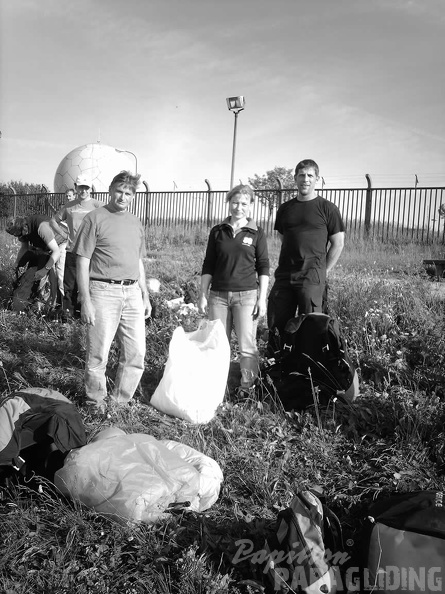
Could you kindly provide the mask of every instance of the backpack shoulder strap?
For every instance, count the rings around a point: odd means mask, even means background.
[[[296,317],[289,319],[285,326],[285,332],[292,334],[296,332],[297,332],[305,318],[306,318],[308,314],[301,314]]]
[[[341,354],[345,352],[345,342],[341,332],[339,323],[337,319],[330,317],[327,325],[328,339],[330,346],[336,348],[337,354]],[[331,337],[331,340],[328,338]]]

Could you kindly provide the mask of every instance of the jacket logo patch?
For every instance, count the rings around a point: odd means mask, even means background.
[[[253,241],[254,240],[250,237],[244,237],[242,242],[244,245],[248,245],[248,246],[252,245]]]

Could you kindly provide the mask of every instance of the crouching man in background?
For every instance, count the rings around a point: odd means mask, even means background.
[[[87,326],[87,344],[85,378],[86,402],[104,411],[107,393],[105,372],[111,345],[116,335],[120,348],[119,362],[111,399],[119,403],[126,403],[133,397],[143,373],[145,350],[145,318],[150,317],[151,307],[147,290],[143,260],[145,253],[145,236],[142,224],[136,216],[128,212],[128,208],[135,195],[140,177],[124,170],[114,177],[109,188],[110,200],[108,204],[89,213],[84,218],[75,241],[73,251],[77,256],[77,281],[81,305],[81,319]]]
[[[37,267],[35,274],[35,280],[40,280],[46,276],[48,272],[58,261],[60,254],[59,246],[54,232],[50,225],[50,218],[44,215],[32,215],[25,217],[11,217],[7,220],[6,227],[6,231],[17,238],[21,244],[15,263],[16,268],[20,267],[27,263],[24,256],[29,257],[26,252],[32,252],[35,261],[32,265]],[[60,243],[64,239],[60,237]]]
[[[24,217],[10,217],[6,222],[6,232],[16,237],[20,243],[20,248],[16,257],[15,266],[16,275],[18,275],[18,269],[27,265],[28,269],[18,282],[13,298],[13,309],[17,311],[24,311],[31,303],[34,283],[39,282],[38,294],[34,296],[46,304],[47,309],[54,309],[60,300],[60,295],[58,295],[57,279],[54,267],[58,262],[60,255],[59,245],[65,239],[50,227],[50,218],[44,215],[31,215]],[[48,291],[44,291],[43,287],[46,280],[48,280]]]

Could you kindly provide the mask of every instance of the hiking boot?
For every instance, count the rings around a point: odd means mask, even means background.
[[[105,401],[85,401],[85,405],[87,410],[92,414],[104,414],[106,413],[107,405]]]
[[[252,370],[246,369],[241,369],[241,382],[240,384],[241,388],[245,389],[249,389],[253,387],[256,379],[256,377]]]
[[[235,393],[231,399],[231,402],[235,404],[243,402],[250,399],[254,398],[256,394],[255,388],[254,386],[248,387],[243,387],[241,386],[237,388]]]
[[[73,316],[69,309],[63,311],[60,317],[62,323],[68,323],[72,321],[73,320]]]

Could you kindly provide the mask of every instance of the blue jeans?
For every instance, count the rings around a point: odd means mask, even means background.
[[[137,388],[143,372],[146,345],[145,340],[145,324],[143,300],[139,284],[125,286],[105,283],[100,281],[90,280],[90,296],[95,309],[95,325],[88,325],[87,336],[87,347],[85,377],[86,400],[90,402],[101,403],[107,395],[106,380],[105,373],[110,349],[114,336],[118,339],[120,350],[119,359],[112,399],[121,403],[128,402],[133,396]]]
[[[232,328],[234,328],[238,341],[240,357],[241,381],[241,385],[247,387],[251,386],[258,375],[258,352],[256,342],[257,320],[254,320],[252,316],[253,310],[257,300],[257,290],[231,292],[225,291],[215,291],[211,290],[208,304],[210,320],[220,319],[223,323],[230,343]]]

